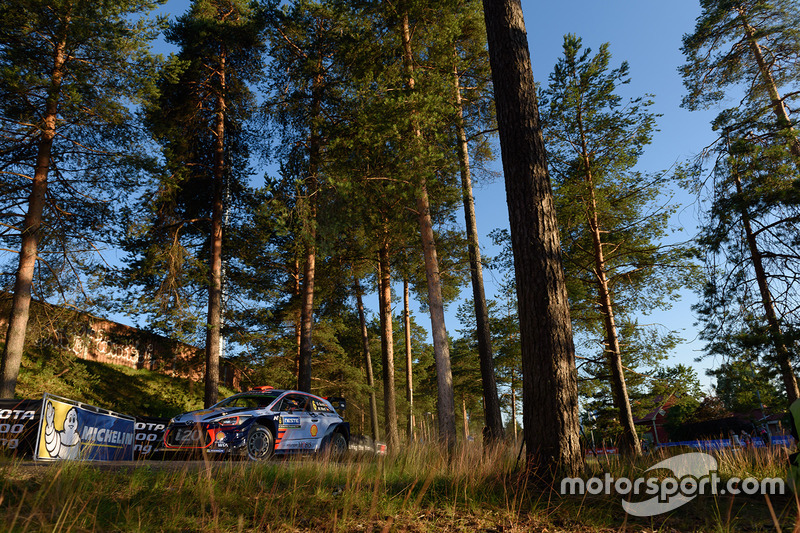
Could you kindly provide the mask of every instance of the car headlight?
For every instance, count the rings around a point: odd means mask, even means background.
[[[245,421],[251,417],[251,415],[239,415],[235,416],[227,417],[214,421],[221,426],[231,427],[241,425]]]

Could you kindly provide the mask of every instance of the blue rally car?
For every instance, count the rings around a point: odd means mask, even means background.
[[[275,454],[328,452],[335,456],[343,455],[348,449],[350,437],[349,423],[344,421],[328,400],[308,393],[290,390],[276,390],[271,387],[258,387],[253,390],[236,394],[207,409],[189,412],[173,418],[165,431],[162,451],[201,452],[247,457],[252,460],[264,460]]]

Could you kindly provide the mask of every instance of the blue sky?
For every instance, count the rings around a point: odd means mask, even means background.
[[[690,112],[679,107],[684,91],[677,68],[684,63],[680,49],[682,35],[692,32],[700,9],[698,0],[674,0],[670,2],[658,2],[647,0],[576,0],[562,2],[522,0],[535,80],[544,85],[560,54],[564,34],[573,33],[582,38],[584,46],[597,50],[602,43],[609,42],[613,68],[626,60],[630,66],[631,83],[625,87],[625,96],[640,96],[646,93],[654,94],[654,111],[662,115],[658,120],[659,130],[640,161],[640,170],[651,172],[667,169],[695,155],[711,142],[713,137],[709,124],[716,112]],[[704,389],[710,387],[710,380],[705,375],[705,369],[714,364],[709,358],[697,363],[693,360],[701,353],[702,345],[698,340],[691,308],[697,296],[687,292],[671,311],[640,318],[640,323],[656,323],[679,332],[687,340],[676,349],[668,364],[684,363],[696,367]],[[488,234],[494,229],[508,227],[507,209],[502,178],[492,183],[479,184],[475,192],[480,240],[485,256],[494,254]],[[690,239],[696,225],[697,213],[693,197],[675,190],[676,197],[683,207],[673,221],[685,230],[676,234],[676,240]],[[169,0],[162,11],[174,16],[182,14],[188,8],[189,0]],[[456,303],[448,307],[447,327],[452,336],[460,326],[455,317]],[[496,286],[491,274],[487,272],[487,292],[490,297]],[[417,322],[427,327],[429,320],[416,312]],[[495,169],[500,171],[499,151]],[[466,286],[463,293],[466,298],[471,291]]]
[[[717,111],[690,112],[679,106],[685,90],[678,69],[685,61],[680,51],[682,35],[693,31],[700,9],[698,0],[675,0],[668,2],[641,0],[575,0],[567,2],[522,1],[535,81],[544,85],[562,51],[563,35],[572,33],[582,38],[584,46],[597,50],[601,44],[608,42],[614,68],[624,61],[629,62],[631,83],[624,88],[624,95],[634,97],[649,93],[654,95],[654,111],[662,115],[658,120],[658,131],[640,161],[639,169],[650,172],[664,170],[697,154],[714,139],[709,123]],[[679,332],[687,340],[676,349],[668,364],[690,364],[696,368],[705,389],[711,384],[704,371],[715,363],[708,357],[698,364],[693,360],[701,354],[702,344],[697,338],[697,329],[691,307],[698,297],[687,291],[672,310],[639,319],[641,323],[657,323]],[[482,246],[488,248],[488,232],[495,227],[507,227],[507,219],[501,220],[499,213],[506,213],[503,183],[499,181],[476,191],[477,213]],[[676,234],[676,240],[687,240],[694,232],[697,222],[697,210],[694,196],[675,190],[676,199],[683,206],[672,222],[684,230]]]

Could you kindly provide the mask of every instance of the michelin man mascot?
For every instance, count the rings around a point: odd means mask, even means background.
[[[48,453],[52,458],[65,459],[80,459],[80,448],[81,440],[78,431],[78,414],[75,406],[69,409],[64,419],[63,430],[56,430],[54,422],[55,414],[54,406],[48,400],[45,410],[45,443]]]

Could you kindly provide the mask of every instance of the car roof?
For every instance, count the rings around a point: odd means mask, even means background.
[[[300,394],[312,397],[316,399],[326,401],[324,402],[330,403],[329,400],[314,394],[302,391],[295,390],[289,389],[255,389],[241,392],[234,395],[235,396],[243,395],[248,394],[276,394],[280,396],[286,393]]]

